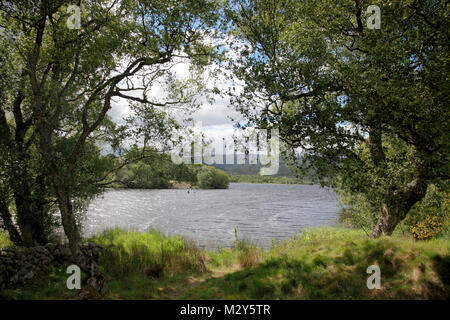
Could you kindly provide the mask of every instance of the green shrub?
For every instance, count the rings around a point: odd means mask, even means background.
[[[224,189],[228,188],[229,184],[229,178],[227,174],[223,171],[212,167],[204,167],[197,175],[197,179],[199,187],[203,189]]]
[[[450,198],[448,192],[439,190],[436,185],[429,185],[426,196],[412,207],[407,216],[396,228],[397,233],[409,234],[418,239],[426,239],[448,235],[449,231],[450,206]],[[364,229],[369,234],[381,213],[381,207],[375,208],[362,194],[351,194],[341,191],[340,196],[341,208],[339,214],[340,221],[344,226]]]
[[[450,196],[448,192],[441,191],[434,185],[430,185],[426,195],[423,200],[415,205],[411,210],[404,222],[404,228],[409,232],[417,239],[428,239],[434,237],[442,236],[448,233],[449,229],[450,211]]]
[[[197,182],[197,173],[202,169],[203,165],[174,164],[171,159],[170,155],[166,154],[159,154],[155,149],[154,151],[148,150],[149,154],[147,158],[141,160],[127,165],[116,172],[113,186],[118,187],[152,189],[166,189],[172,187],[171,181],[186,182],[195,185]],[[136,149],[131,151],[127,157],[138,157],[142,151]]]

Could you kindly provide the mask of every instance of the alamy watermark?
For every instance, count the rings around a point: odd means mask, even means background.
[[[223,138],[218,141],[211,139],[205,139],[205,135],[202,129],[202,122],[197,120],[194,124],[193,133],[186,136],[179,134],[181,143],[175,146],[171,152],[171,159],[176,164],[205,164],[209,165],[216,164],[231,164],[254,165],[259,163],[263,166],[260,170],[260,175],[274,175],[278,173],[280,156],[279,129],[273,129],[269,130],[263,129],[247,128],[241,138]]]
[[[375,5],[371,5],[367,7],[366,12],[367,18],[366,23],[368,29],[381,29],[381,10],[379,6]],[[68,18],[66,23],[68,28],[72,30],[73,29],[81,29],[81,10],[79,6],[75,5],[70,5],[67,9],[67,14],[71,14]],[[0,31],[1,34],[1,28]]]
[[[81,289],[81,271],[79,266],[75,265],[71,265],[67,267],[66,273],[71,275],[67,278],[66,285],[69,290],[80,289]]]
[[[68,18],[66,23],[68,28],[72,30],[73,29],[80,29],[81,27],[81,10],[79,6],[75,5],[69,5],[67,9],[67,14],[71,14]]]
[[[368,277],[366,284],[368,289],[372,290],[375,289],[381,289],[381,274],[380,267],[377,265],[372,265],[367,268],[366,272],[372,275]]]
[[[366,13],[368,16],[366,21],[368,30],[369,29],[380,29],[381,27],[381,11],[378,5],[371,5],[367,7]]]

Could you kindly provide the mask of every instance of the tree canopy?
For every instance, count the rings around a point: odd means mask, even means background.
[[[78,2],[79,10],[73,9],[72,1],[63,0],[51,1],[11,0],[0,3],[0,23],[3,32],[0,36],[0,147],[1,195],[0,208],[4,224],[12,238],[18,244],[32,245],[46,241],[43,223],[35,223],[39,212],[51,219],[51,208],[59,210],[63,227],[75,254],[81,240],[76,215],[88,199],[100,191],[114,166],[124,166],[110,157],[100,157],[100,147],[107,145],[115,152],[137,141],[145,146],[168,134],[168,129],[175,124],[167,112],[170,107],[196,107],[195,97],[204,90],[199,74],[215,55],[216,49],[212,43],[221,3],[214,0],[195,0],[107,1],[97,0]],[[112,122],[108,113],[119,98],[133,103],[135,118],[121,125]],[[184,81],[174,78],[172,71],[174,66],[182,61],[189,61],[192,76]],[[167,93],[165,97],[156,97],[150,92],[157,83]],[[15,211],[19,231],[13,222],[11,209]]]
[[[69,0],[7,0],[0,3],[0,213],[3,224],[15,244],[29,246],[45,243],[56,225],[60,222],[74,253],[78,254],[81,237],[79,220],[90,199],[112,183],[117,170],[131,170],[138,184],[149,171],[162,172],[166,170],[144,162],[126,167],[138,160],[154,155],[154,147],[164,148],[173,138],[171,129],[179,126],[170,110],[176,108],[190,111],[200,105],[199,98],[208,97],[209,90],[203,72],[214,63],[229,68],[229,75],[243,85],[242,93],[230,84],[231,103],[244,115],[246,126],[264,129],[277,129],[292,163],[308,174],[312,172],[325,184],[365,200],[378,213],[372,236],[389,234],[426,195],[430,185],[441,190],[448,190],[449,164],[449,45],[449,1],[429,0],[390,1],[386,0],[323,1],[307,0],[89,0],[73,3]],[[134,114],[120,122],[114,121],[110,112],[116,103],[128,103]],[[228,185],[226,177],[211,168],[194,177],[209,187],[211,178],[221,180],[220,186]],[[173,69],[182,62],[189,63],[190,75],[184,79],[177,77]],[[228,40],[226,46],[217,41],[219,36]]]
[[[233,32],[237,39],[231,68],[244,85],[243,93],[234,99],[235,106],[247,117],[249,126],[279,127],[281,138],[293,155],[302,159],[302,168],[312,168],[323,182],[351,193],[364,195],[381,214],[372,235],[391,234],[398,223],[403,220],[413,205],[423,198],[430,182],[448,186],[449,168],[449,142],[448,137],[449,117],[449,4],[445,1],[310,1],[271,0],[257,1],[236,0],[228,11],[234,23]],[[366,10],[370,5],[379,6],[381,14],[381,29],[369,29],[366,24],[373,13]]]

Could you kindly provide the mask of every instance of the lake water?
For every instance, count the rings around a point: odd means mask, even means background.
[[[314,226],[331,225],[336,221],[338,213],[338,196],[330,190],[316,186],[304,185],[256,184],[231,183],[229,189],[221,190],[144,190],[129,189],[125,190],[108,190],[89,205],[84,233],[88,236],[108,228],[119,227],[145,231],[154,228],[166,234],[183,236],[196,242],[202,247],[212,248],[230,246],[234,240],[234,228],[237,228],[239,238],[247,238],[261,246],[269,247],[273,239],[281,240],[288,239],[306,227]]]

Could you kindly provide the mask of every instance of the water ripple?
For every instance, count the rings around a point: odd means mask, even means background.
[[[237,228],[239,237],[245,237],[265,247],[269,247],[273,239],[281,240],[287,239],[306,227],[330,224],[337,218],[337,195],[331,191],[317,186],[252,184],[230,184],[229,190],[195,190],[188,193],[187,190],[109,190],[89,204],[85,232],[88,236],[105,229],[118,226],[124,228],[145,231],[156,229],[166,234],[177,234],[196,241],[202,247],[230,246],[234,240],[234,228]]]

